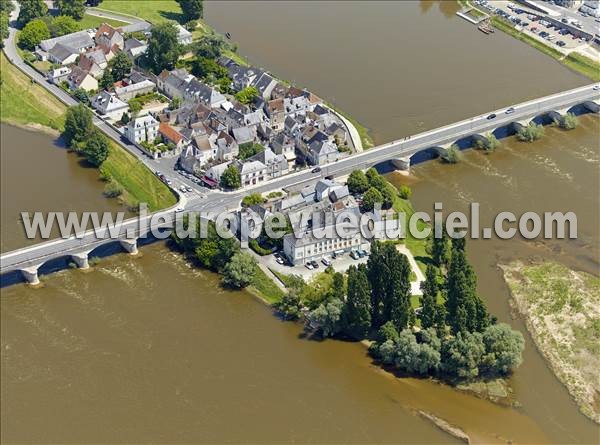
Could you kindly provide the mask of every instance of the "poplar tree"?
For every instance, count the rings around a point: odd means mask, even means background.
[[[365,338],[368,334],[371,324],[371,290],[368,279],[366,265],[360,264],[357,269],[353,264],[348,270],[348,286],[347,299],[344,316],[344,323],[347,334],[357,339]]]
[[[436,326],[437,320],[437,296],[438,292],[437,273],[436,267],[432,265],[428,265],[426,271],[426,280],[421,285],[421,289],[423,293],[421,298],[422,306],[420,317],[421,323],[421,327],[425,329]]]

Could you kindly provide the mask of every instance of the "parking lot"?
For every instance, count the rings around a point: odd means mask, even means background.
[[[599,57],[598,51],[590,45],[588,41],[578,33],[577,28],[583,26],[576,19],[556,17],[556,19],[566,24],[561,26],[544,19],[543,15],[534,12],[519,4],[505,1],[497,1],[475,0],[474,5],[490,13],[495,14],[503,19],[512,23],[516,29],[526,34],[552,48],[565,54],[575,51],[580,52],[590,57]],[[567,25],[571,25],[571,29],[567,29]]]

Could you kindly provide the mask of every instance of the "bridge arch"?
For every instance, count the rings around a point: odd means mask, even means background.
[[[414,165],[434,159],[436,159],[445,154],[446,150],[443,146],[431,146],[418,151],[410,156],[410,164]]]

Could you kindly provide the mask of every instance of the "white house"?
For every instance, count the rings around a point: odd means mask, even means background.
[[[177,23],[178,35],[178,42],[183,45],[188,45],[192,43],[193,38],[192,33],[187,30],[182,26],[178,24]]]
[[[138,95],[142,95],[150,92],[154,90],[157,85],[153,82],[147,79],[140,82],[131,84],[123,87],[119,87],[115,89],[115,93],[120,99],[124,101],[128,101]]]
[[[105,115],[115,120],[119,120],[128,109],[128,104],[122,101],[113,94],[106,92],[108,91],[103,91],[93,97],[92,102],[92,107],[97,110],[100,114]]]
[[[157,120],[150,115],[147,115],[142,117],[138,117],[130,120],[125,129],[125,137],[132,142],[138,143],[146,141],[147,142],[153,142],[158,135],[159,124]]]

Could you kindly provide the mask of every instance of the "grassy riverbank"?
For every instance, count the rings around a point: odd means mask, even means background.
[[[573,52],[566,56],[559,51],[516,29],[507,22],[497,17],[492,17],[491,20],[493,25],[498,29],[532,46],[547,55],[562,63],[571,69],[595,81],[600,81],[600,63],[593,60],[580,54]]]
[[[6,123],[32,129],[44,131],[57,135],[63,130],[66,106],[55,97],[39,85],[31,82],[29,78],[10,63],[1,52],[0,59],[1,74],[0,95],[1,102],[0,111],[0,120]],[[102,171],[110,174],[111,178],[123,187],[124,192],[121,198],[127,206],[134,206],[140,202],[147,202],[151,210],[156,210],[174,205],[176,200],[170,190],[148,169],[130,154],[117,144],[111,142],[110,154],[102,167]]]
[[[567,388],[585,415],[600,423],[600,406],[598,399],[600,384],[597,373],[600,368],[600,345],[597,340],[600,336],[600,279],[586,273],[573,271],[560,264],[548,263],[528,265],[517,262],[502,267],[505,279],[511,289],[512,303],[525,319],[528,328],[538,348],[547,360],[557,376]]]

